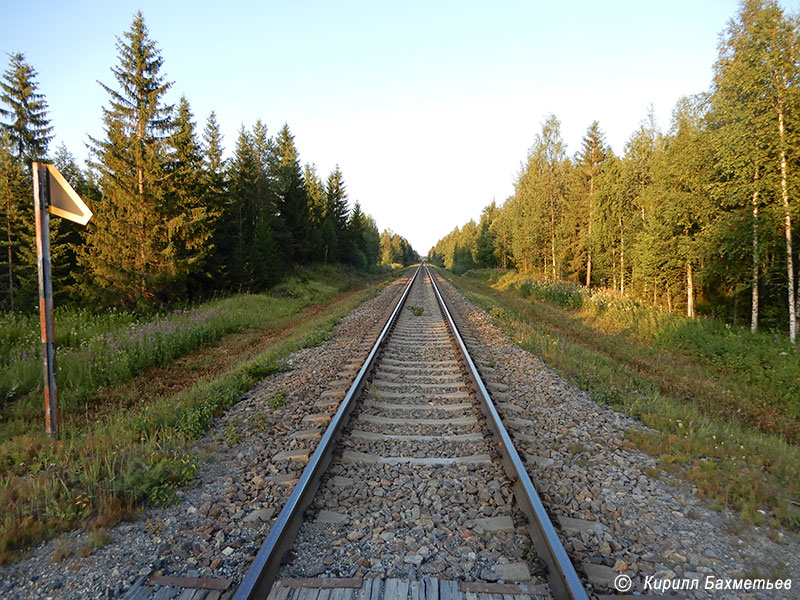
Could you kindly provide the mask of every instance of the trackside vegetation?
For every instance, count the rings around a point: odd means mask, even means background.
[[[734,326],[711,319],[692,319],[653,307],[609,289],[591,289],[570,282],[537,280],[510,270],[481,269],[458,276],[443,272],[468,298],[488,311],[496,324],[516,342],[598,400],[641,419],[651,430],[629,430],[628,441],[659,458],[659,468],[685,477],[697,487],[699,495],[718,507],[737,509],[746,522],[800,529],[800,352],[785,337]]]
[[[738,12],[721,35],[711,88],[677,102],[668,132],[660,129],[651,111],[617,156],[607,143],[597,120],[586,129],[579,151],[570,157],[561,135],[561,123],[554,114],[546,118],[519,170],[513,194],[502,204],[487,205],[478,222],[471,221],[442,238],[429,252],[430,261],[459,273],[482,267],[512,268],[536,277],[612,288],[638,301],[691,316],[713,316],[733,325],[749,323],[750,329],[782,332],[796,343],[798,319],[797,241],[800,138],[795,134],[800,128],[800,55],[797,51],[800,27],[797,15],[786,13],[775,0],[742,0]]]
[[[63,423],[61,439],[55,442],[43,435],[40,381],[31,373],[40,359],[32,354],[28,317],[12,315],[0,318],[5,351],[2,358],[3,404],[0,408],[0,503],[4,508],[0,523],[0,563],[11,559],[29,545],[77,525],[99,532],[131,514],[141,502],[164,506],[176,500],[177,486],[192,480],[198,465],[190,444],[205,432],[213,418],[235,403],[246,390],[265,377],[287,367],[283,360],[291,351],[324,342],[338,319],[381,288],[387,274],[366,276],[351,269],[327,265],[304,269],[267,293],[239,295],[210,301],[190,309],[143,317],[132,312],[112,311],[95,315],[85,311],[62,310],[59,388]]]

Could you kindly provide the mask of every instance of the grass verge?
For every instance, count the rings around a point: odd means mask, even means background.
[[[343,275],[326,268],[318,279],[298,280],[294,288],[308,298],[307,290],[328,287],[304,305],[289,295],[282,310],[269,313],[257,327],[224,336],[170,363],[151,368],[127,383],[121,380],[98,395],[97,390],[87,396],[96,400],[98,410],[73,410],[61,440],[53,442],[41,434],[41,414],[20,433],[16,418],[0,424],[0,503],[5,507],[0,522],[0,565],[31,545],[72,527],[82,526],[97,533],[132,515],[132,508],[143,502],[165,506],[175,501],[177,487],[193,479],[197,467],[191,453],[192,442],[206,431],[213,418],[227,409],[258,381],[286,367],[282,359],[297,349],[325,342],[337,321],[367,298],[378,293],[386,279],[359,281],[351,275],[344,292],[324,281],[330,276],[343,282]],[[139,391],[132,399],[130,389]]]
[[[544,362],[600,401],[635,416],[655,431],[629,430],[628,439],[657,458],[663,470],[684,475],[713,506],[734,508],[749,523],[768,523],[800,530],[800,363],[800,354],[786,342],[767,333],[755,335],[711,321],[691,321],[674,314],[662,312],[606,291],[595,293],[564,282],[532,282],[515,273],[484,271],[458,276],[439,270],[471,300],[489,312],[498,326],[524,349],[542,358]]]

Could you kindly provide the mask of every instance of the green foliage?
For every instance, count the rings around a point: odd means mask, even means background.
[[[326,328],[319,328],[309,333],[303,341],[302,344],[302,348],[310,348],[318,346],[322,344],[328,340],[330,336],[330,331]]]
[[[421,316],[424,312],[424,307],[422,307],[414,305],[411,305],[407,307],[407,308],[413,315],[417,317]]]
[[[553,303],[522,299],[515,282],[520,277],[510,275],[491,285],[483,278],[461,277],[453,280],[469,298],[489,310],[496,323],[523,348],[542,358],[546,364],[592,394],[594,398],[640,418],[651,430],[630,430],[627,439],[659,458],[659,468],[687,477],[698,489],[699,496],[741,512],[752,523],[760,509],[775,516],[773,523],[796,529],[799,522],[794,507],[800,498],[800,484],[796,476],[800,459],[800,417],[795,399],[800,395],[800,366],[794,346],[765,333],[754,336],[743,328],[728,327],[713,320],[690,319],[654,309],[618,293],[598,290],[586,297],[580,309],[564,309]]]
[[[40,161],[46,157],[49,143],[52,138],[52,127],[47,116],[47,103],[43,94],[38,91],[38,85],[35,80],[37,73],[35,69],[26,62],[24,53],[9,54],[9,66],[0,82],[0,100],[7,108],[0,108],[0,115],[8,122],[2,123],[2,128],[10,138],[14,156],[21,164],[29,165],[31,161]]]
[[[390,229],[386,229],[380,235],[380,248],[381,264],[407,266],[419,261],[419,256],[413,249],[406,239],[394,233]]]
[[[33,206],[31,200],[31,161],[41,161],[45,159],[52,136],[52,131],[47,114],[47,103],[35,80],[37,73],[21,53],[9,54],[9,65],[0,82],[0,116],[6,122],[0,121],[0,219],[4,232],[0,240],[0,309],[9,309],[30,304],[37,296],[37,285]],[[57,258],[62,258],[67,250],[58,220],[51,222],[51,242],[55,265],[54,274],[56,278],[64,277]]]
[[[535,299],[551,302],[565,308],[577,309],[582,307],[585,301],[590,295],[587,289],[577,284],[564,281],[540,280],[526,280],[519,284],[520,294],[524,297],[531,297]]]
[[[272,393],[268,399],[267,404],[271,409],[276,410],[280,408],[285,404],[287,397],[287,392],[282,388],[278,388]]]
[[[224,439],[228,447],[232,447],[238,444],[243,440],[242,435],[238,432],[236,423],[229,423],[226,427],[223,434]]]
[[[312,164],[301,171],[298,151],[288,125],[284,125],[273,139],[261,119],[251,128],[242,126],[232,159],[225,161],[221,129],[212,110],[200,141],[188,99],[182,96],[176,106],[165,104],[171,84],[163,73],[164,60],[139,11],[119,41],[114,86],[100,84],[110,96],[103,113],[104,137],[91,140],[92,159],[87,170],[80,170],[70,152],[62,145],[55,157],[56,166],[93,209],[94,217],[85,229],[59,219],[51,220],[51,253],[54,265],[54,291],[57,303],[90,300],[94,306],[162,307],[232,291],[264,292],[297,266],[316,261],[350,264],[363,271],[375,271],[381,259],[380,233],[373,219],[362,212],[357,202],[350,210],[344,177],[338,165],[323,183]],[[36,73],[20,53],[12,55],[0,89],[0,114],[4,119],[0,143],[0,213],[4,232],[0,245],[0,311],[36,305],[37,283],[28,161],[45,157],[52,130],[47,119],[47,105],[35,82]],[[398,236],[390,245],[391,263],[406,265],[419,259],[406,240]]]
[[[3,226],[3,233],[0,241],[0,307],[11,310],[24,305],[25,296],[31,297],[35,293],[36,285],[35,240],[33,204],[30,200],[28,180],[30,176],[26,171],[23,162],[14,155],[15,150],[13,138],[3,129],[0,133],[0,216]]]
[[[477,227],[473,220],[445,235],[428,253],[431,262],[459,274],[483,267],[514,268],[529,279],[560,280],[607,288],[655,307],[694,316],[715,316],[735,326],[749,315],[753,332],[760,326],[795,331],[795,311],[796,207],[794,196],[800,182],[795,158],[798,152],[800,62],[796,49],[800,23],[795,15],[786,15],[775,0],[746,0],[722,35],[711,91],[678,100],[668,133],[658,130],[652,108],[625,145],[623,156],[615,156],[607,146],[597,121],[588,128],[576,157],[567,157],[556,116],[548,116],[516,178],[514,192],[501,207],[487,206]],[[525,292],[568,306],[579,306],[578,297],[567,298],[548,283],[543,289],[523,288]]]
[[[92,139],[93,165],[101,175],[103,201],[87,228],[86,246],[81,248],[80,261],[91,275],[86,290],[107,301],[132,304],[152,302],[158,298],[167,299],[172,284],[184,274],[173,244],[189,244],[174,227],[175,220],[186,217],[170,199],[169,157],[164,147],[174,130],[172,107],[163,103],[164,96],[171,85],[161,74],[163,60],[155,42],[150,38],[141,13],[137,13],[130,29],[118,45],[119,65],[112,70],[120,90],[101,84],[109,95],[109,107],[103,109],[105,139]]]

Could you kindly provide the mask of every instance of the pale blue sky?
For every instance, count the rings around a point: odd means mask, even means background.
[[[229,153],[242,123],[250,127],[259,116],[273,133],[286,121],[295,135],[302,162],[315,162],[323,178],[338,162],[351,195],[382,227],[392,227],[424,254],[438,238],[478,214],[494,198],[500,203],[513,191],[513,180],[545,117],[552,112],[562,121],[562,134],[572,155],[591,121],[597,120],[617,153],[653,104],[661,128],[668,128],[672,108],[680,96],[705,91],[710,84],[719,35],[739,6],[735,0],[608,1],[380,2],[321,2],[91,1],[26,3],[0,0],[0,49],[5,70],[8,53],[21,51],[37,70],[40,89],[46,94],[57,139],[83,160],[87,135],[102,136],[101,109],[108,99],[96,80],[115,85],[110,69],[117,61],[115,44],[139,8],[165,59],[164,73],[174,84],[169,100],[187,95],[201,132],[210,110],[216,110]],[[782,6],[797,11],[797,2],[783,1]]]

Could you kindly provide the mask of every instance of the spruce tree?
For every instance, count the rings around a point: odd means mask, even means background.
[[[325,213],[325,221],[333,228],[338,244],[338,251],[335,259],[346,262],[349,254],[348,225],[349,208],[348,203],[348,196],[341,171],[338,166],[330,174],[326,182],[325,189],[326,204]]]
[[[2,124],[13,142],[15,156],[29,167],[31,161],[44,159],[47,155],[48,145],[52,138],[50,122],[47,116],[47,103],[43,94],[38,91],[38,85],[35,80],[37,73],[26,61],[22,53],[10,54],[9,66],[0,82],[0,100],[7,108],[0,107],[0,114],[7,122]]]
[[[91,272],[95,290],[110,301],[133,303],[149,302],[168,293],[177,276],[175,256],[170,247],[170,222],[174,216],[170,204],[166,144],[172,132],[172,108],[163,103],[164,96],[171,85],[161,73],[163,60],[155,42],[150,38],[140,11],[134,19],[130,29],[117,44],[119,65],[111,69],[120,89],[100,83],[110,98],[109,107],[103,109],[105,138],[101,140],[91,138],[94,166],[100,173],[104,199],[87,229],[87,245],[81,256],[82,262]]]
[[[77,250],[84,242],[85,227],[61,218],[50,218],[52,272],[53,276],[53,291],[55,299],[77,297],[76,283],[83,278],[78,263]],[[75,157],[62,142],[56,149],[53,159],[53,164],[83,200],[92,207],[98,196],[98,191],[92,187],[84,172],[78,165]]]
[[[275,237],[281,253],[286,260],[301,263],[306,261],[310,254],[308,239],[310,224],[309,204],[307,192],[300,167],[299,160],[293,137],[286,123],[280,131],[276,142],[277,168],[277,201],[278,223],[275,233]]]
[[[593,121],[582,140],[582,148],[578,160],[584,180],[584,189],[583,194],[585,218],[584,227],[581,228],[581,240],[586,256],[586,270],[585,285],[590,288],[592,279],[592,256],[593,238],[592,240],[595,200],[595,195],[599,173],[606,158],[606,153],[604,135],[600,129],[598,121]]]
[[[30,188],[31,174],[30,169],[31,161],[46,159],[52,128],[47,117],[47,103],[35,80],[36,72],[25,60],[22,53],[10,55],[9,66],[0,82],[0,114],[5,122],[1,122],[0,156],[0,206],[4,230],[0,268],[2,272],[3,300],[6,308],[35,307],[38,290],[36,260],[34,212]],[[55,219],[50,227],[54,258],[58,258],[64,249],[59,232],[61,224]],[[62,289],[56,285],[56,292]]]
[[[207,189],[203,171],[202,149],[196,135],[192,112],[187,99],[182,95],[173,122],[173,133],[169,140],[171,151],[167,170],[169,174],[168,215],[167,227],[168,237],[167,253],[173,264],[176,286],[172,293],[178,293],[188,284],[190,276],[199,286],[206,262],[212,248],[213,221],[217,216],[213,207],[206,203]]]
[[[258,174],[253,207],[252,208],[254,221],[252,242],[249,246],[249,258],[253,274],[253,284],[256,289],[263,289],[276,282],[279,276],[280,263],[274,239],[274,232],[277,216],[275,189],[276,185],[274,173],[276,161],[273,141],[268,135],[267,128],[259,118],[253,128],[252,135],[253,148],[258,166]]]
[[[361,209],[360,204],[356,202],[350,215],[348,223],[347,236],[349,244],[349,253],[347,262],[358,269],[365,270],[376,263],[370,263],[370,256],[375,250],[373,233],[370,228],[370,223]],[[378,243],[378,250],[381,246],[381,239],[379,236]]]
[[[327,263],[329,256],[335,254],[337,241],[335,232],[325,218],[326,204],[325,187],[316,170],[316,165],[306,163],[303,170],[303,176],[308,194],[309,208],[309,223],[310,227],[309,242],[311,249],[311,256],[313,260],[320,260]]]
[[[239,132],[233,158],[228,163],[228,197],[220,222],[219,237],[220,249],[225,267],[226,284],[230,287],[241,289],[249,288],[253,280],[253,268],[250,250],[255,233],[255,209],[258,190],[257,186],[260,175],[258,160],[250,133],[243,125]]]
[[[21,283],[35,277],[37,264],[29,262],[30,250],[34,245],[33,231],[32,227],[34,218],[29,179],[21,161],[16,156],[18,146],[6,130],[0,130],[0,215],[3,230],[0,245],[0,307],[10,310],[18,309],[21,305],[18,298]],[[27,198],[29,202],[22,202],[22,198]]]
[[[209,275],[213,283],[209,282],[212,287],[221,285],[223,281],[223,272],[226,268],[226,259],[222,254],[221,249],[224,244],[224,222],[223,218],[227,196],[226,166],[223,156],[223,138],[214,110],[209,114],[203,134],[202,153],[202,165],[205,196],[204,203],[210,213],[214,215],[212,231],[212,248],[208,266]]]

